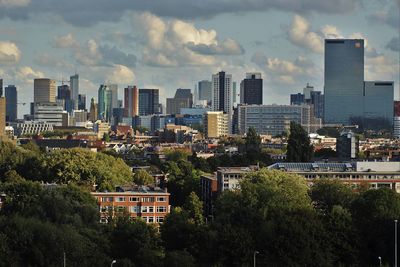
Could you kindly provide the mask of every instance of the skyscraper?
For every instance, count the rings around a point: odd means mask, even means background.
[[[138,116],[139,114],[139,103],[138,88],[135,86],[129,86],[124,89],[124,106],[125,110],[124,115],[127,117],[131,117]]]
[[[99,104],[95,103],[94,98],[91,99],[90,109],[89,120],[93,122],[97,121],[98,119],[98,105]]]
[[[213,95],[212,102],[212,111],[222,111],[228,115],[229,125],[229,134],[232,130],[232,124],[231,124],[233,108],[232,95],[232,75],[227,74],[223,71],[219,72],[219,73],[212,75],[212,91]]]
[[[1,97],[0,95],[0,141],[5,135],[6,117],[6,101],[5,97]]]
[[[198,100],[206,100],[209,106],[210,104],[211,106],[212,98],[212,85],[211,81],[205,80],[203,80],[198,82]]]
[[[348,124],[350,119],[363,116],[363,95],[364,73],[364,40],[356,39],[327,39],[325,42],[325,68],[324,72],[325,100],[325,123],[333,123]]]
[[[105,121],[110,122],[112,115],[112,91],[105,85],[100,85],[98,92],[98,119]]]
[[[191,108],[193,104],[193,96],[191,92],[191,89],[177,89],[174,98],[167,98],[166,104],[167,114],[179,114],[181,108]]]
[[[71,114],[73,109],[75,108],[74,106],[74,102],[71,97],[71,91],[69,86],[64,84],[60,86],[58,86],[57,91],[57,99],[59,104],[63,106],[64,110],[65,110]]]
[[[86,110],[86,95],[84,94],[79,94],[78,97],[78,109],[81,110]]]
[[[159,106],[159,89],[139,89],[139,115],[149,115],[156,114],[160,113]]]
[[[9,122],[15,122],[17,118],[17,89],[14,85],[10,85],[5,88],[6,108],[6,121]]]
[[[116,84],[110,84],[107,86],[111,92],[111,108],[119,108],[118,101],[118,85]]]
[[[0,79],[0,97],[2,97],[3,93],[3,79]]]
[[[46,78],[42,78],[38,79],[34,79],[34,103],[35,105],[39,103],[50,103],[48,102],[54,103],[56,100],[56,82],[57,81]]]
[[[80,75],[76,74],[72,76],[70,76],[70,82],[71,96],[72,101],[73,99],[74,105],[74,109],[78,109],[78,105],[79,89],[79,76]]]
[[[241,82],[240,87],[240,103],[243,104],[247,104],[249,105],[254,104],[261,105],[263,101],[263,81],[261,77],[261,73],[247,73],[245,79]]]

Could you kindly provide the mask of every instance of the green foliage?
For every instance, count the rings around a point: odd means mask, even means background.
[[[192,267],[196,266],[194,257],[191,254],[184,250],[178,250],[176,251],[172,251],[167,253],[165,258],[165,262],[164,266],[167,267],[184,267],[182,266],[188,267]]]
[[[322,149],[315,151],[314,156],[320,158],[330,158],[337,157],[337,152],[330,148],[322,148]]]
[[[102,140],[106,142],[110,142],[110,137],[109,133],[104,133],[102,139]]]
[[[169,161],[174,161],[176,162],[180,160],[187,160],[190,155],[190,152],[185,150],[177,149],[179,150],[174,150],[170,149],[172,150],[166,150],[165,152],[166,160]]]
[[[133,178],[134,183],[138,185],[151,185],[155,183],[155,181],[154,177],[149,174],[146,170],[140,169],[136,171]]]
[[[287,162],[310,162],[313,156],[313,148],[311,144],[310,145],[310,140],[307,133],[302,126],[294,122],[290,122],[290,133],[288,141],[287,150]]]
[[[250,127],[246,135],[246,143],[245,141],[246,148],[246,152],[249,153],[259,153],[261,150],[261,139],[259,135],[257,134],[256,130],[252,127]]]

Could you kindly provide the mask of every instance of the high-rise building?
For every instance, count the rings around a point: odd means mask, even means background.
[[[70,76],[70,82],[71,96],[71,100],[72,98],[74,105],[73,103],[74,108],[72,109],[78,109],[79,87],[79,76],[80,75],[76,74],[72,76]]]
[[[193,104],[193,96],[191,92],[191,89],[177,89],[174,98],[167,98],[166,103],[167,114],[179,114],[181,108],[191,108]]]
[[[6,98],[0,96],[0,140],[5,137],[6,118]]]
[[[240,103],[243,104],[250,104],[248,105],[256,104],[261,105],[263,101],[263,81],[261,77],[261,73],[247,73],[245,79],[241,82],[240,87]]]
[[[101,120],[109,122],[111,121],[112,113],[112,91],[105,85],[100,85],[98,92],[98,119]]]
[[[3,95],[3,79],[0,79],[0,97],[4,96]]]
[[[111,92],[111,109],[115,108],[119,108],[118,99],[118,85],[116,84],[110,84],[107,86]]]
[[[5,89],[6,107],[6,121],[9,122],[15,122],[17,118],[17,90],[16,86],[12,85],[8,85]]]
[[[160,113],[159,102],[159,89],[139,89],[139,115],[147,115],[158,114]]]
[[[206,138],[218,138],[223,136],[227,136],[229,133],[229,121],[228,114],[227,114],[222,111],[210,111],[205,113],[204,120],[204,127]]]
[[[198,100],[206,100],[208,105],[211,105],[212,99],[212,85],[211,81],[205,80],[203,80],[198,82]]]
[[[313,113],[316,118],[323,118],[324,110],[324,95],[320,92],[322,91],[314,91],[314,88],[315,87],[311,86],[307,83],[306,87],[303,90],[303,95],[302,93],[292,94],[290,96],[290,105],[308,105],[312,106]]]
[[[57,95],[57,103],[62,106],[63,106],[66,111],[71,114],[75,107],[74,104],[75,106],[74,102],[71,97],[71,91],[69,86],[64,84],[60,86],[58,86]]]
[[[351,131],[345,131],[340,134],[340,136],[337,140],[336,149],[339,159],[343,160],[347,160],[356,159],[358,155],[357,155],[359,151],[359,142],[357,136]]]
[[[228,115],[229,121],[228,125],[230,134],[232,130],[232,125],[231,123],[233,110],[232,93],[232,74],[227,74],[223,71],[222,71],[212,76],[212,91],[213,95],[212,102],[212,107],[213,111],[222,111]]]
[[[311,99],[311,94],[314,90],[314,87],[310,85],[309,84],[308,82],[305,88],[303,88],[304,99],[306,100],[306,101]]]
[[[99,104],[95,103],[94,98],[91,99],[90,109],[89,120],[93,122],[97,121],[98,119],[98,105]]]
[[[63,115],[64,111],[63,107],[57,104],[58,103],[46,102],[40,102],[40,103],[34,105],[34,121],[40,122],[51,123],[55,125],[56,126],[63,126]]]
[[[34,103],[35,105],[39,103],[52,103],[56,102],[56,82],[57,81],[46,78],[42,78],[38,79],[34,79]]]
[[[400,101],[394,101],[394,111],[393,128],[393,134],[395,138],[400,138]]]
[[[382,122],[387,124],[387,128],[392,128],[394,113],[393,115],[394,109],[393,105],[394,95],[394,82],[372,81],[364,81],[364,127],[369,128],[373,127],[378,121]],[[383,124],[381,127],[385,127]]]
[[[86,95],[84,94],[79,94],[78,97],[78,110],[86,110]]]
[[[305,103],[305,99],[304,94],[300,93],[296,93],[298,94],[291,94],[290,97],[290,105],[303,105]]]
[[[138,116],[139,114],[139,97],[138,88],[135,86],[129,86],[124,89],[124,100],[125,116],[127,117],[131,117]]]
[[[321,120],[324,116],[324,95],[320,92],[322,91],[312,91],[311,93],[310,91],[311,101],[312,106],[313,104],[314,112],[314,116],[317,118],[321,118]]]

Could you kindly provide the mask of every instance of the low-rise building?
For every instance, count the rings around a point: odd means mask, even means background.
[[[205,214],[207,218],[207,216],[213,215],[213,203],[217,197],[218,191],[217,178],[213,175],[204,175],[200,177],[200,187],[201,193],[200,195],[203,202],[204,215]]]
[[[232,190],[241,188],[239,183],[244,176],[249,173],[255,171],[256,171],[260,168],[257,166],[250,166],[248,167],[219,167],[216,173],[217,185],[217,189],[218,193],[220,193],[226,190]]]
[[[43,132],[49,132],[53,131],[53,128],[54,124],[52,123],[41,122],[35,121],[24,121],[26,122],[21,122],[13,123],[9,124],[14,128],[14,134],[18,136],[39,134]]]
[[[100,222],[107,223],[109,219],[125,212],[129,214],[131,218],[135,218],[140,217],[148,223],[156,223],[160,224],[164,222],[165,217],[170,211],[169,199],[170,195],[166,190],[158,188],[139,187],[124,190],[126,189],[119,188],[114,192],[93,192],[92,194],[98,201],[100,212]]]

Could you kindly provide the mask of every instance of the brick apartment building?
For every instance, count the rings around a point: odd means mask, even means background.
[[[164,222],[164,218],[170,211],[169,199],[170,195],[165,190],[158,188],[136,187],[138,188],[124,189],[119,188],[116,192],[92,192],[92,194],[98,201],[100,212],[100,222],[107,223],[109,218],[126,212],[133,218],[140,217],[148,223],[156,223],[160,224]]]

